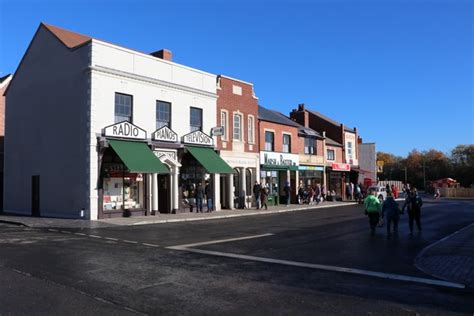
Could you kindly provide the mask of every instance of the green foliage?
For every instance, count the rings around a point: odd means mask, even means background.
[[[379,180],[393,180],[406,181],[419,188],[424,188],[424,168],[426,172],[425,177],[427,185],[431,181],[449,177],[458,181],[462,186],[467,187],[474,185],[474,145],[459,145],[453,149],[449,155],[434,149],[421,152],[414,148],[405,158],[382,152],[377,152],[377,160],[383,160],[385,163],[383,168],[383,172],[379,175]]]

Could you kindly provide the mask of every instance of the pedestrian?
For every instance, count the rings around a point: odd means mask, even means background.
[[[265,205],[265,210],[268,210],[267,202],[268,198],[268,192],[266,187],[261,187],[260,197],[261,203],[262,210]]]
[[[437,188],[435,193],[434,198],[435,200],[440,199],[440,192],[439,188]]]
[[[391,192],[391,188],[389,184],[387,182],[386,187],[386,192],[388,192],[386,193]]]
[[[256,204],[256,208],[259,210],[261,201],[260,202],[261,188],[262,188],[258,181],[255,181],[255,183],[253,187],[253,193],[255,197]]]
[[[355,184],[355,196],[358,202],[358,204],[362,204],[362,196],[361,187],[357,184]]]
[[[290,202],[291,194],[291,189],[289,181],[286,181],[285,185],[284,190],[286,197],[286,207],[288,207]]]
[[[376,192],[373,188],[372,190],[370,190],[369,194],[364,201],[364,204],[365,212],[369,219],[369,223],[371,231],[371,235],[374,236],[376,227],[379,222],[380,218],[381,205],[380,201],[376,196]]]
[[[300,184],[299,186],[298,193],[298,202],[299,204],[303,204],[305,200],[304,199],[304,195],[305,191],[303,185],[304,184]]]
[[[314,197],[317,205],[318,203],[319,205],[321,198],[321,185],[318,183],[317,183],[314,190]]]
[[[324,202],[325,200],[326,202],[326,186],[323,184],[321,188],[321,196]]]
[[[418,231],[422,231],[421,222],[421,208],[423,204],[423,202],[420,196],[419,196],[416,188],[413,188],[410,192],[405,201],[405,203],[402,209],[403,212],[406,206],[409,219],[409,223],[410,233],[414,232],[413,231],[413,223],[415,220],[418,230]]]
[[[211,184],[210,186],[209,182],[206,182],[205,189],[204,188],[206,198],[207,206],[207,212],[212,212],[213,208],[213,204],[212,191]]]
[[[390,191],[389,193],[388,191],[386,199],[383,203],[382,210],[382,217],[385,217],[385,219],[387,227],[387,236],[390,236],[391,232],[391,224],[393,221],[393,231],[395,234],[398,233],[398,226],[400,210],[398,203],[394,200],[393,195]]]
[[[196,212],[199,213],[199,212],[203,213],[203,209],[202,211],[203,206],[204,190],[203,190],[201,182],[199,182],[197,187],[196,190],[195,196],[196,200]]]
[[[350,184],[348,183],[346,183],[346,192],[347,198],[348,200],[352,200],[352,196]]]
[[[398,189],[397,186],[393,185],[392,190],[393,195],[395,199],[397,199],[399,195]]]

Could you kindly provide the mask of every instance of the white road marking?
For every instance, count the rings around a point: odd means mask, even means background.
[[[105,237],[103,238],[109,240],[113,241],[117,241],[120,239],[108,237]]]
[[[86,234],[82,233],[73,233],[76,235],[82,236],[86,236]]]
[[[59,232],[66,234],[72,234],[72,232],[66,231],[62,231],[62,230]]]
[[[137,241],[123,240],[122,239],[123,242],[128,243],[134,244],[138,244],[138,242]]]
[[[59,232],[59,230],[55,229],[48,229],[48,231],[55,232]]]
[[[270,236],[274,234],[265,234],[220,240],[198,243],[173,246],[167,247],[169,249],[177,250],[209,255],[252,261],[269,263],[314,269],[327,271],[349,273],[351,274],[362,275],[387,279],[410,282],[447,287],[464,289],[466,286],[463,284],[440,280],[417,277],[388,273],[359,269],[343,267],[309,263],[286,260],[260,257],[215,251],[196,249],[191,247],[229,242],[256,238]]]
[[[151,247],[159,247],[159,245],[146,243],[142,243],[142,245],[143,245]]]
[[[89,234],[91,235],[88,235],[89,237],[98,239],[102,239],[102,237],[101,236],[93,235]]]
[[[205,245],[222,243],[236,241],[251,239],[257,238],[271,236],[275,234],[269,233],[265,233],[267,234],[263,234],[250,236],[235,238],[231,238],[227,239],[210,241],[197,243],[179,245],[170,247],[166,247],[168,248],[173,249],[179,249],[193,247]]]

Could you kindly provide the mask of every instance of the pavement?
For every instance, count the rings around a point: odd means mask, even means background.
[[[38,228],[98,228],[114,226],[129,226],[140,225],[157,224],[194,221],[211,220],[230,218],[247,216],[251,216],[301,211],[311,209],[322,209],[357,204],[354,202],[323,202],[318,205],[289,205],[288,207],[284,205],[272,206],[267,209],[269,210],[250,208],[252,209],[244,209],[224,210],[207,213],[186,212],[175,214],[162,214],[145,216],[123,217],[119,217],[92,221],[80,219],[66,219],[39,217],[21,216],[10,214],[0,214],[0,222]]]

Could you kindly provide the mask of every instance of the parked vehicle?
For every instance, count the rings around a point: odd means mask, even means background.
[[[385,200],[387,196],[386,188],[381,186],[371,186],[373,187],[369,187],[368,191],[375,190],[377,196],[381,202]]]

